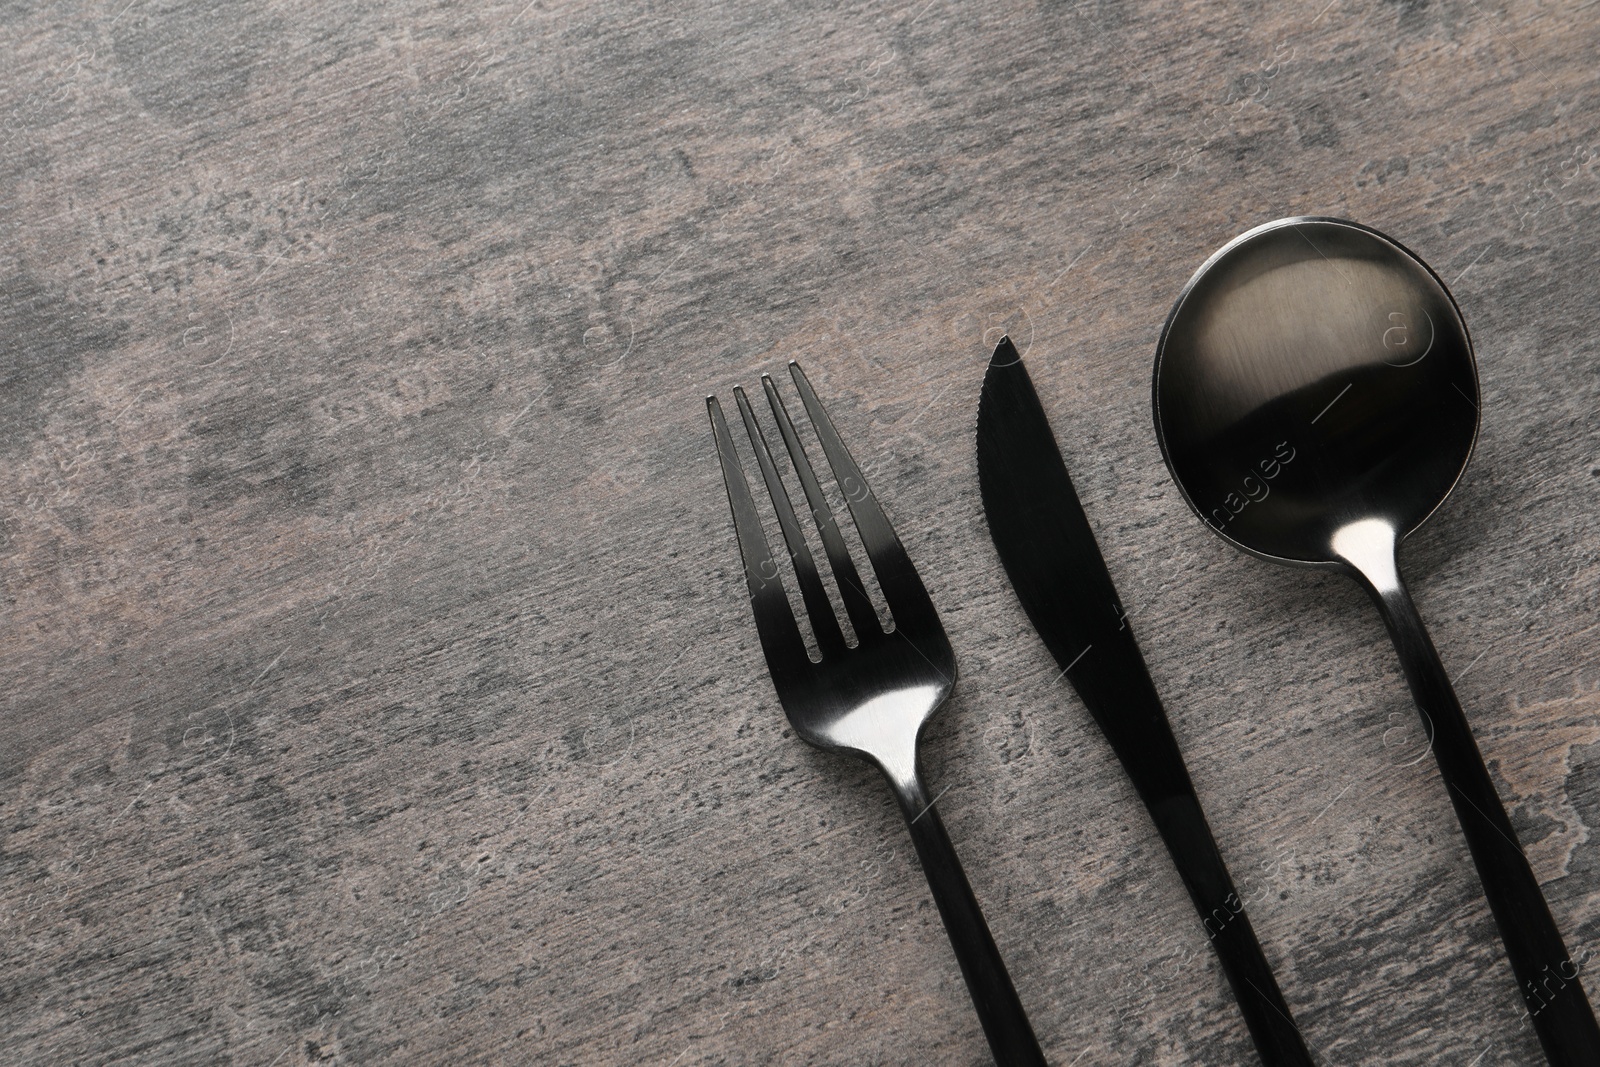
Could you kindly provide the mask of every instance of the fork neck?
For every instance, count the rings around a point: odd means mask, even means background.
[[[917,750],[922,727],[945,696],[936,685],[905,686],[884,692],[861,704],[828,726],[824,734],[829,746],[853,752],[877,766],[890,783],[903,806],[913,803],[924,793],[918,769]],[[922,799],[917,810],[928,802]]]
[[[892,770],[880,763],[879,767],[888,779],[903,813],[908,821],[915,820],[927,813],[932,805],[933,798],[928,795],[913,754],[908,768]]]
[[[926,810],[930,804],[920,771],[916,736],[887,730],[872,739],[871,745],[860,744],[858,749],[875,765],[888,781],[903,812],[909,821]]]

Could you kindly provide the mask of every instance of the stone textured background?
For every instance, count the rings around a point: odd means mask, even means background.
[[[1417,595],[1574,954],[1600,942],[1600,678],[1596,674],[1600,264],[1600,19],[1593,4],[1466,2],[835,4],[3,0],[0,9],[0,1012],[7,1064],[979,1064],[988,1054],[889,793],[865,768],[809,749],[786,730],[755,640],[702,400],[800,358],[863,462],[941,608],[964,674],[926,749],[941,808],[1053,1063],[1078,1066],[1255,1063],[1244,1027],[1150,822],[1005,585],[978,504],[972,426],[988,346],[1009,328],[1028,359],[1229,861],[1304,1032],[1327,1064],[1530,1064],[1539,1056],[1437,772],[1378,620],[1352,584],[1242,558],[1190,516],[1162,466],[1148,415],[1153,344],[1173,296],[1204,256],[1245,227],[1291,213],[1347,215],[1394,233],[1450,282],[1478,343],[1485,407],[1480,449],[1456,495],[1404,554]]]

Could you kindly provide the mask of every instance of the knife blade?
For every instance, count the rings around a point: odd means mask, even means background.
[[[1032,623],[1111,746],[1142,799],[1168,849],[1215,948],[1263,1063],[1271,1067],[1312,1067],[1312,1059],[1262,951],[1206,821],[1167,718],[1027,370],[1008,336],[997,345],[983,382],[978,415],[977,445],[980,492],[991,535],[1009,580]]]

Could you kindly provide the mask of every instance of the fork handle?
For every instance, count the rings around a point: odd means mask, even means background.
[[[912,839],[996,1063],[1002,1067],[1044,1067],[1046,1061],[1013,984],[937,810],[917,776],[906,782],[894,782],[895,790]]]

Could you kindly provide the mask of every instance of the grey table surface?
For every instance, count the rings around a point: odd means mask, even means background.
[[[756,643],[702,400],[800,358],[864,463],[941,608],[964,673],[925,751],[941,809],[1053,1064],[1254,1063],[1239,1015],[1150,822],[1007,588],[978,506],[972,428],[987,347],[1009,329],[1027,357],[1230,864],[1303,1031],[1325,1064],[1531,1064],[1539,1055],[1454,818],[1378,620],[1352,584],[1238,556],[1189,514],[1161,463],[1148,412],[1153,345],[1172,298],[1203,257],[1247,226],[1292,213],[1345,215],[1394,233],[1449,282],[1475,335],[1483,386],[1483,431],[1470,472],[1403,561],[1569,947],[1585,959],[1600,939],[1600,679],[1596,673],[1600,253],[1600,22],[1595,5],[1481,2],[721,4],[5,0],[0,18],[0,1058],[8,1064],[979,1064],[988,1053],[889,794],[865,767],[809,749],[787,731]]]

